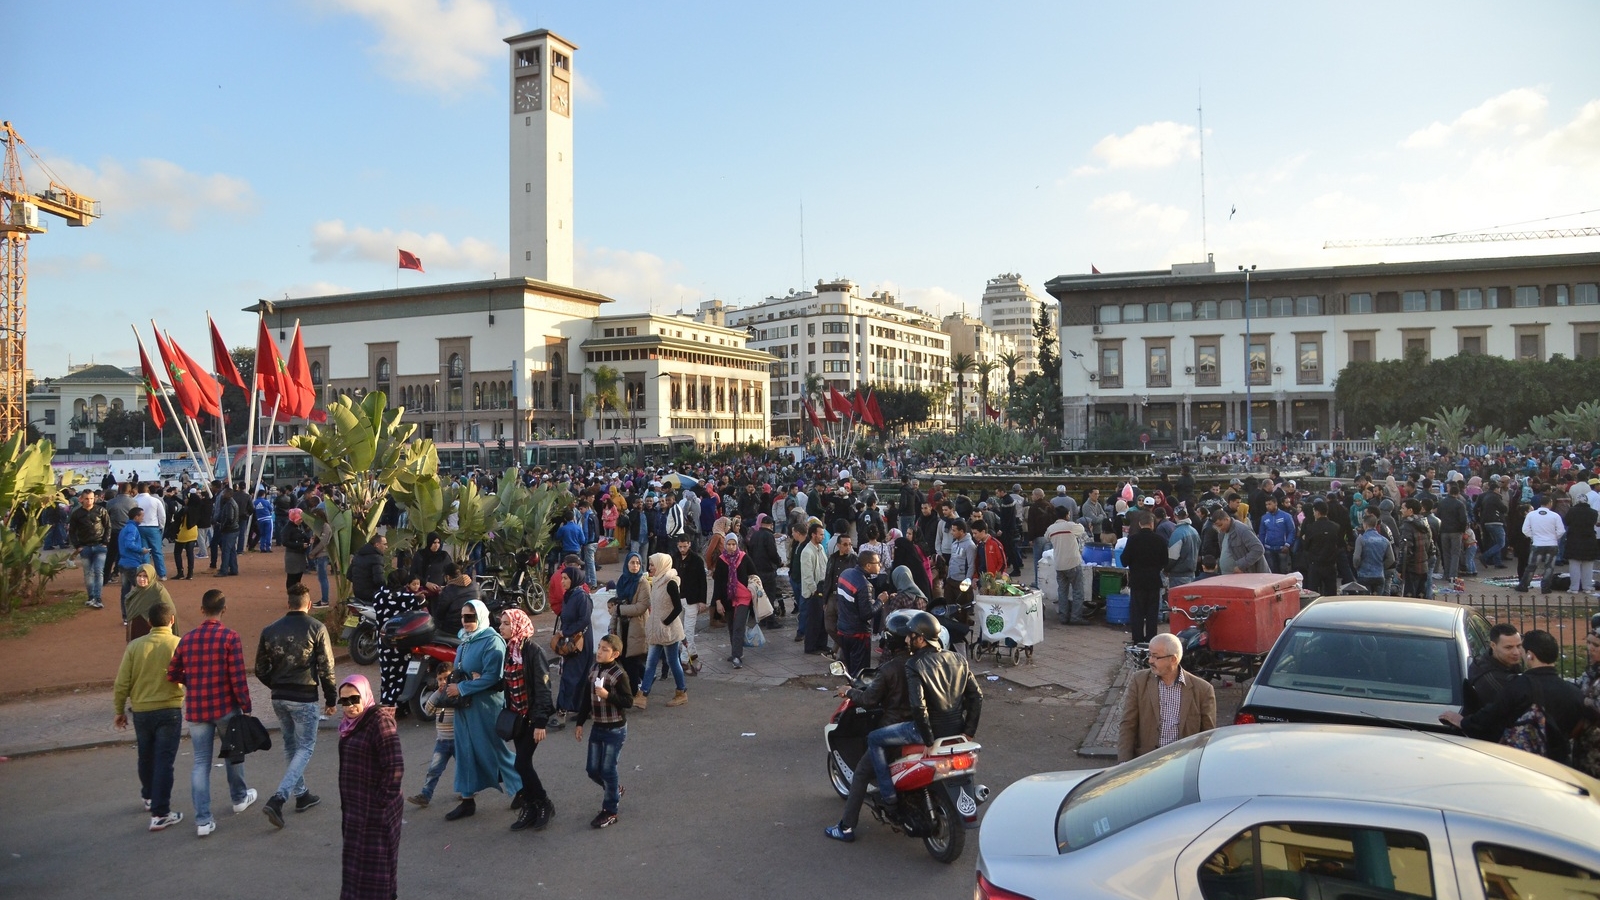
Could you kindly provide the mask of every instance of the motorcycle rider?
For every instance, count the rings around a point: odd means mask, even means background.
[[[871,682],[865,688],[839,687],[837,696],[850,699],[857,707],[864,709],[880,709],[879,728],[867,736],[870,743],[873,734],[910,722],[911,714],[906,685],[905,667],[910,657],[908,639],[912,632],[911,620],[918,611],[906,609],[893,612],[887,618],[886,658]],[[867,757],[863,756],[854,767],[842,817],[838,823],[824,830],[828,837],[844,842],[853,842],[860,811],[873,771],[867,764]]]

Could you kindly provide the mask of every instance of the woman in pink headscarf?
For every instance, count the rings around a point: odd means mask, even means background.
[[[313,538],[313,533],[304,521],[303,512],[297,506],[288,510],[288,519],[282,538],[286,576],[286,589],[301,582],[301,577],[308,570],[307,553]]]
[[[393,900],[397,895],[397,869],[403,805],[403,754],[394,718],[389,710],[376,704],[368,679],[358,673],[346,677],[338,687],[339,719],[339,782],[342,813],[343,858],[341,900]]]

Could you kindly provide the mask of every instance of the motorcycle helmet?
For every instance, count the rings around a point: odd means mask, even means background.
[[[911,633],[918,634],[930,643],[942,646],[941,642],[941,625],[931,614],[921,611],[909,611],[911,615],[909,624]]]
[[[1595,613],[1590,620],[1590,633],[1593,634],[1600,635],[1600,613]]]

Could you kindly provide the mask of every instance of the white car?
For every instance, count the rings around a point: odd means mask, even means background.
[[[1526,752],[1454,736],[1344,725],[1286,724],[1227,727],[1189,738],[1113,768],[1042,774],[1017,781],[993,800],[980,828],[975,900],[1045,900],[1049,898],[1125,898],[1129,900],[1250,900],[1282,897],[1303,900],[1539,900],[1600,897],[1600,781]]]

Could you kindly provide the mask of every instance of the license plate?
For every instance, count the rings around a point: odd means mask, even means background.
[[[358,626],[360,621],[359,616],[351,614],[346,617],[344,623],[344,627],[349,628],[354,628]]]
[[[407,675],[416,674],[420,671],[421,665],[420,660],[413,660],[408,663],[407,671]]]

